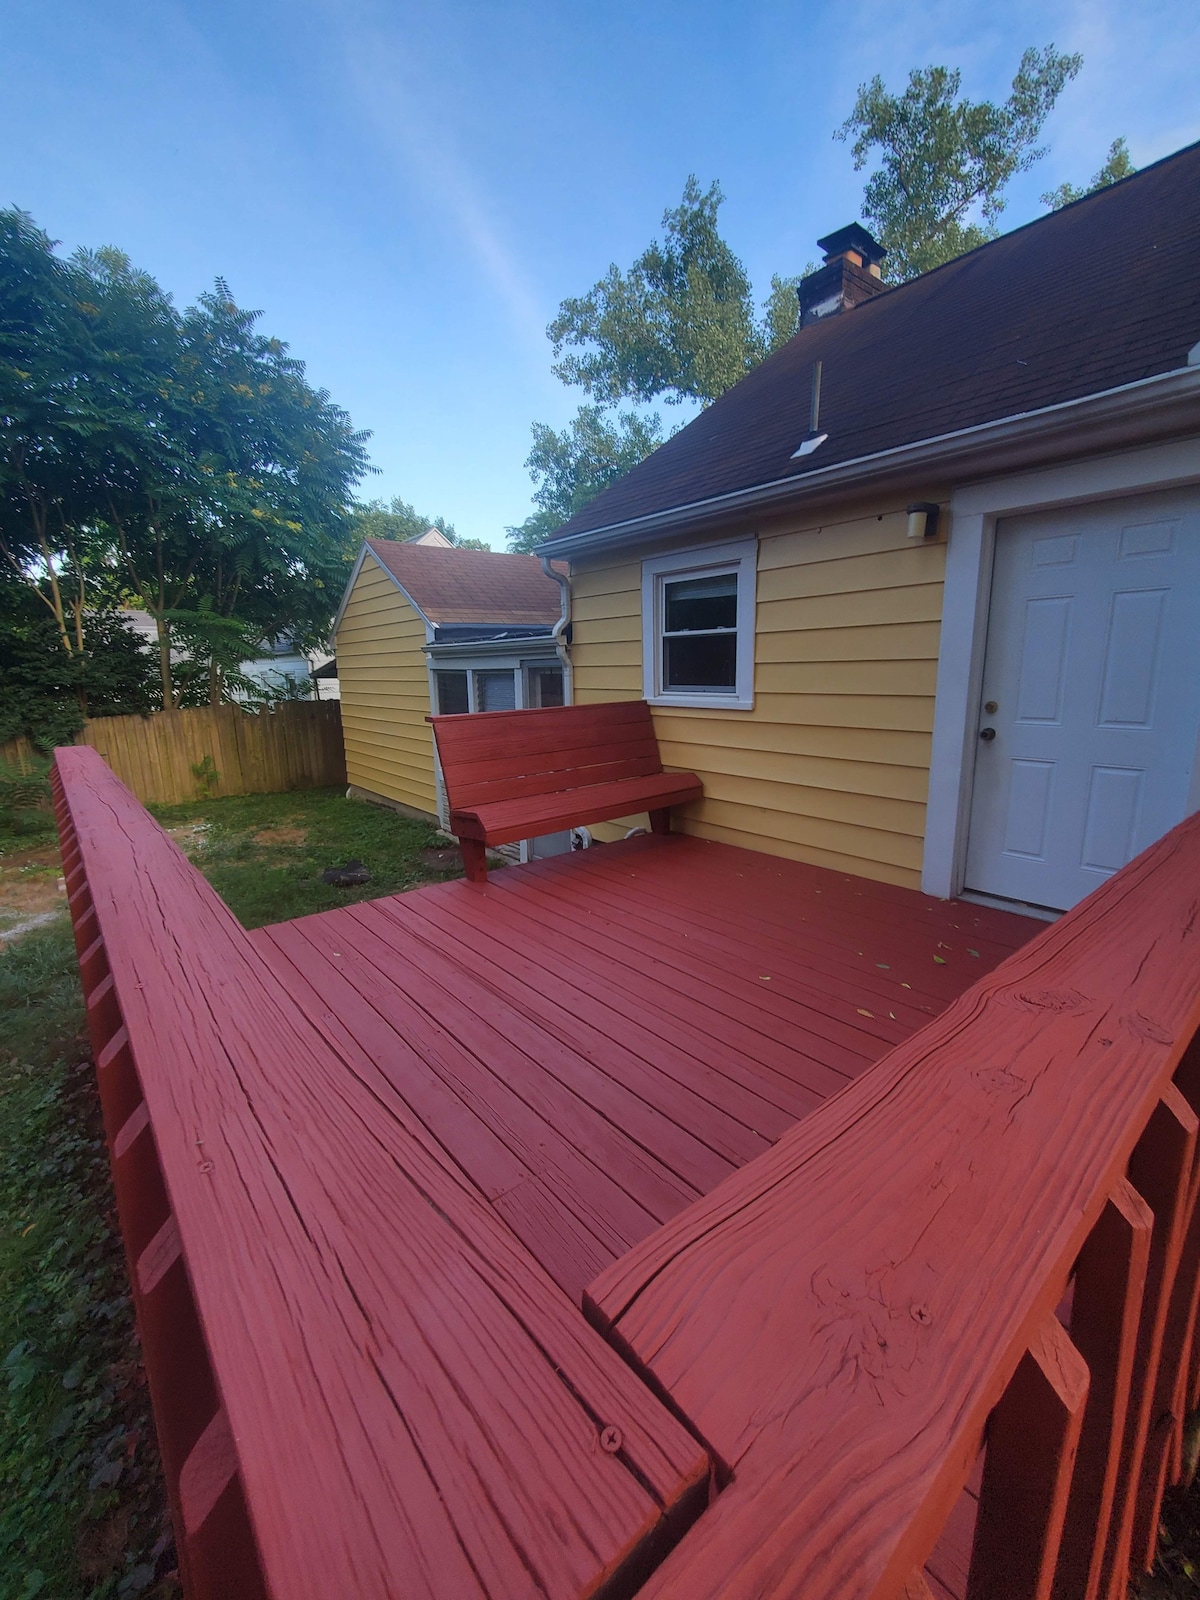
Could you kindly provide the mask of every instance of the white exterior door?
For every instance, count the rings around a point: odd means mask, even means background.
[[[1200,494],[1191,489],[1005,519],[998,528],[976,759],[965,885],[968,889],[1055,909],[1067,909],[1188,814],[1200,719]]]

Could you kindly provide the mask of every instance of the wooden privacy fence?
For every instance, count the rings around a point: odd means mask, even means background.
[[[198,798],[275,792],[344,784],[346,775],[340,708],[336,701],[284,701],[269,709],[251,713],[231,704],[148,715],[99,718],[88,721],[75,743],[95,748],[140,801],[163,804],[182,803]],[[36,754],[26,739],[0,747],[0,759],[26,769]]]

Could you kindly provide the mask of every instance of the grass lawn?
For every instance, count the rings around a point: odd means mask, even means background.
[[[44,810],[0,812],[0,932],[41,919],[0,948],[0,1596],[5,1600],[116,1600],[178,1597],[170,1532],[115,1221],[71,933],[65,913],[52,820]],[[155,813],[249,928],[458,875],[457,853],[439,852],[432,828],[330,790],[222,799],[157,809]],[[360,859],[373,878],[360,888],[338,889],[322,883],[321,872]]]

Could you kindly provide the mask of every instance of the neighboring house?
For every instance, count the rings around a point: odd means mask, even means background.
[[[334,659],[327,653],[303,653],[291,639],[286,637],[275,641],[263,641],[262,654],[241,663],[241,673],[269,692],[294,698],[337,699],[338,695],[336,674],[329,671]],[[128,607],[123,613],[126,625],[154,651],[159,648],[156,620],[148,611]],[[172,662],[188,660],[187,652],[172,646]]]
[[[333,627],[349,781],[355,792],[431,819],[447,821],[427,715],[558,705],[570,696],[564,672],[566,651],[554,632],[562,617],[562,583],[544,573],[536,556],[464,549],[425,537],[410,541],[366,540],[351,576]]]
[[[702,776],[706,796],[683,814],[686,831],[948,896],[960,891],[1052,910],[1067,908],[1200,803],[1200,145],[1195,146],[895,289],[879,280],[880,248],[857,226],[824,239],[826,264],[800,284],[801,329],[789,343],[561,528],[541,553],[570,560],[576,702],[643,696],[651,702],[665,761]]]

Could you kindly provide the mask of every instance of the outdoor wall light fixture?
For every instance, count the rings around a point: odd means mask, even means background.
[[[928,539],[936,536],[939,516],[939,507],[937,503],[929,502],[917,502],[907,506],[907,536],[911,539]]]

